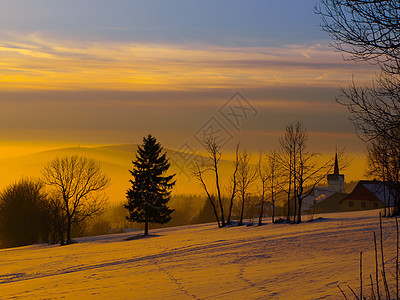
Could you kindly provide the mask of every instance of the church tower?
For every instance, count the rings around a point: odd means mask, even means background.
[[[335,161],[334,170],[333,174],[329,174],[327,175],[328,187],[330,189],[333,191],[337,192],[344,193],[344,176],[343,174],[339,174],[339,167],[337,155],[337,150],[335,156]]]

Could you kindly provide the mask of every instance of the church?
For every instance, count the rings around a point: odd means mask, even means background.
[[[344,175],[340,174],[337,153],[337,151],[335,155],[334,169],[333,173],[327,175],[327,179],[328,187],[315,187],[308,196],[303,199],[302,211],[306,213],[307,212],[311,212],[318,213],[327,212],[340,211],[340,207],[339,202],[343,200],[348,194],[344,192]]]
[[[393,183],[374,180],[360,180],[356,186],[350,194],[345,193],[344,188],[344,175],[339,173],[339,164],[336,152],[333,174],[328,174],[327,177],[328,187],[316,187],[303,201],[303,212],[321,213],[347,211],[374,209],[377,209],[385,207],[385,202],[388,207],[393,206],[393,200],[396,196],[393,189],[389,188]]]

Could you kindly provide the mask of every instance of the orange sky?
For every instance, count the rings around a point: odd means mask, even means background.
[[[329,47],[319,44],[309,46],[299,45],[287,45],[280,47],[233,47],[204,45],[200,44],[176,45],[105,41],[100,42],[84,41],[70,41],[51,39],[38,33],[26,36],[14,35],[0,43],[1,70],[0,85],[2,91],[42,90],[108,90],[141,91],[190,90],[223,88],[237,90],[245,88],[262,88],[274,86],[306,86],[310,87],[347,85],[353,74],[357,74],[357,80],[362,83],[371,81],[370,70],[364,65],[355,65],[342,61],[341,56],[334,52]]]

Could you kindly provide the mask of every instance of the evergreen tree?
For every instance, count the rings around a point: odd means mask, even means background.
[[[170,199],[170,193],[176,181],[172,181],[175,174],[167,176],[161,176],[169,169],[170,165],[165,153],[162,154],[163,148],[153,136],[149,135],[143,138],[143,145],[138,147],[135,161],[132,161],[134,169],[129,171],[134,178],[130,180],[131,188],[127,190],[127,197],[128,203],[124,206],[129,212],[127,219],[132,222],[145,223],[145,228],[144,235],[148,235],[148,223],[154,223],[165,224],[171,220],[173,210],[169,209],[167,205]]]

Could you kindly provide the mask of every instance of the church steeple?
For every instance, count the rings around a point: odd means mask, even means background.
[[[335,157],[334,172],[333,174],[337,176],[339,176],[339,167],[338,162],[337,151],[336,149]]]
[[[336,150],[335,155],[334,170],[333,174],[328,174],[327,177],[328,184],[328,188],[336,192],[340,192],[343,193],[344,191],[344,175],[339,173],[339,167],[337,149]]]

